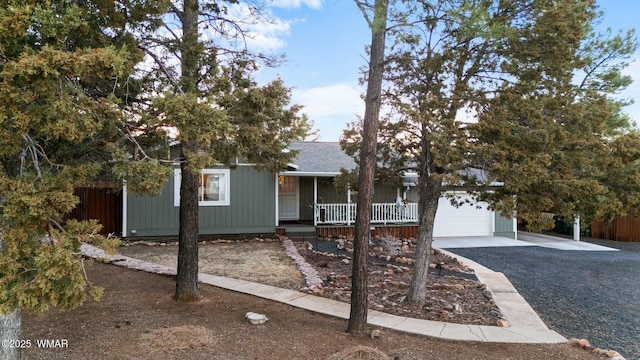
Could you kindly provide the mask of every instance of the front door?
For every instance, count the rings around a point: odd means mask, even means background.
[[[279,220],[298,220],[300,215],[299,212],[299,177],[291,176],[280,176],[279,179],[278,211]]]

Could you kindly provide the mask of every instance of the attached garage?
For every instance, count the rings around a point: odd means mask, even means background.
[[[466,203],[459,207],[453,206],[449,198],[443,197],[440,199],[435,221],[434,230],[434,237],[483,236],[494,236],[494,212],[487,209],[486,204],[474,204],[466,193],[461,193],[458,198],[459,202],[469,200],[470,204]]]

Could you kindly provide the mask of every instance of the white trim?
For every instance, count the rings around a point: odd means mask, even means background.
[[[254,167],[258,164],[250,163],[235,163],[234,166],[249,166]],[[216,166],[225,166],[225,164],[217,163]]]
[[[279,176],[276,172],[275,177],[275,226],[278,227],[279,225]]]
[[[126,238],[127,236],[127,186],[126,181],[123,181],[122,196],[123,197],[122,204],[122,235],[121,233],[122,238]]]
[[[495,210],[489,210],[491,214],[491,219],[490,224],[491,228],[490,235],[493,236],[495,235],[496,229],[496,214]]]
[[[200,172],[200,176],[207,174],[217,174],[222,175],[222,181],[219,182],[219,186],[220,192],[224,194],[223,200],[209,200],[199,199],[198,206],[206,207],[209,206],[230,206],[230,169],[214,169],[202,169]],[[174,207],[180,207],[180,197],[181,175],[181,169],[174,169]]]
[[[295,195],[295,211],[291,213],[291,216],[283,216],[279,215],[278,218],[284,220],[300,220],[300,177],[286,177],[295,183],[294,193],[285,193],[288,195]],[[283,195],[278,190],[278,202]],[[286,212],[289,209],[283,208]],[[278,212],[280,208],[278,205]],[[279,181],[277,185],[280,185]]]
[[[281,171],[279,174],[283,176],[290,176],[309,177],[313,176],[322,177],[334,177],[340,174],[340,172],[321,172],[305,171]],[[505,182],[500,182],[494,181],[489,184],[489,186],[496,187],[503,187]],[[443,184],[448,186],[444,181]],[[456,191],[462,191],[461,189]]]
[[[317,206],[314,206],[317,204],[318,194],[318,178],[314,176],[313,181],[313,193],[314,213],[314,226],[317,226],[317,221],[318,217],[317,210]]]
[[[249,166],[253,167],[257,165],[258,164],[246,163],[234,163],[231,165],[236,166]],[[219,163],[215,163],[212,165],[209,166],[218,166],[222,167],[229,166],[228,164]],[[180,167],[181,163],[180,161],[175,161],[171,164],[175,167]]]
[[[333,177],[340,174],[339,172],[308,172],[286,171],[282,171],[279,175],[286,176],[307,176],[312,177],[310,176],[325,177]]]

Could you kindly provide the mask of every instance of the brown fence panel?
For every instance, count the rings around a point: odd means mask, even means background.
[[[119,188],[103,187],[79,187],[74,190],[74,195],[78,197],[80,201],[76,208],[67,215],[66,219],[86,220],[97,219],[103,227],[100,233],[104,235],[112,233],[120,237],[122,229],[122,192]]]
[[[592,223],[591,232],[593,237],[597,238],[627,242],[640,242],[640,218],[624,217],[616,217],[612,223],[605,223],[601,221],[596,221]]]

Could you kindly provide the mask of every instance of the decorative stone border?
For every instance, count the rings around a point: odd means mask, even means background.
[[[240,243],[263,242],[278,242],[282,239],[272,238],[266,238],[254,237],[256,238],[248,239],[230,240],[226,239],[208,240],[203,240],[198,242],[198,244],[209,244],[232,243]],[[144,240],[138,240],[134,241],[123,241],[120,246],[131,246],[135,245],[156,246],[178,246],[178,241],[174,240],[168,241],[156,240],[158,241]]]
[[[303,292],[313,292],[322,288],[324,283],[317,272],[298,252],[292,240],[286,236],[280,235],[279,237],[285,249],[286,254],[296,263],[300,271],[304,276],[307,287],[300,289]]]
[[[625,358],[619,353],[617,351],[593,347],[589,342],[589,341],[585,339],[580,339],[572,338],[568,340],[568,344],[578,347],[582,348],[587,351],[591,351],[593,353],[602,357],[607,358],[613,360],[625,360]]]

